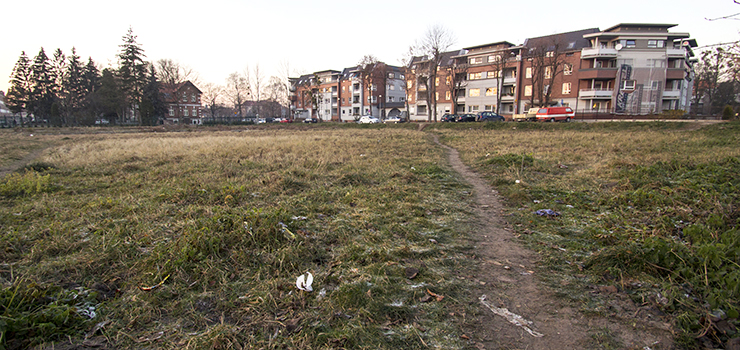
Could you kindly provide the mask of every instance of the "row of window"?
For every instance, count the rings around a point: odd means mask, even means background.
[[[193,93],[194,94],[190,94],[190,102],[193,103],[197,102],[197,99],[195,94]],[[188,102],[188,95],[187,93],[183,93],[182,98],[182,102]]]
[[[182,113],[184,117],[190,117],[192,113],[193,118],[199,116],[199,112],[197,108],[192,110],[191,114],[191,109],[186,107],[181,107],[179,108]],[[175,110],[174,106],[170,106],[169,109],[169,116],[171,117],[175,117]]]

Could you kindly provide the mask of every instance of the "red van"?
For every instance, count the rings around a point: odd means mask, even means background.
[[[568,122],[574,117],[575,113],[572,108],[568,107],[546,107],[538,110],[535,118],[539,121],[548,121],[552,122],[559,121],[563,121]]]

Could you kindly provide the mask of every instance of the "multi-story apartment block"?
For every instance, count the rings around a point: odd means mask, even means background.
[[[583,111],[601,111],[630,114],[644,114],[676,109],[689,110],[692,87],[694,55],[692,49],[697,46],[696,41],[689,38],[689,33],[672,33],[667,30],[676,25],[670,24],[641,24],[620,24],[599,32],[583,35],[590,43],[589,47],[582,49],[579,71],[579,99],[581,103],[576,109]]]
[[[364,71],[358,66],[347,68],[341,71],[328,70],[302,76],[298,78],[291,78],[291,107],[295,118],[304,119],[310,117],[315,117],[325,121],[335,121],[350,122],[358,120],[361,115],[371,115],[381,118],[391,115],[399,115],[405,101],[405,92],[403,88],[404,79],[401,68],[378,63],[372,71]]]
[[[453,111],[453,102],[457,96],[452,95],[459,92],[459,79],[463,79],[458,72],[458,67],[456,57],[463,53],[463,49],[441,53],[438,63],[433,61],[431,57],[425,56],[413,57],[405,72],[406,90],[409,106],[409,120],[416,121],[432,121],[436,115],[437,120],[444,114]]]
[[[201,96],[202,92],[193,84],[189,81],[184,82],[173,86],[163,86],[161,90],[163,95],[167,111],[163,122],[169,124],[201,124],[202,111],[201,100]]]

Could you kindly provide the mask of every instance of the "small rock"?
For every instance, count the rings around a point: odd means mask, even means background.
[[[418,275],[419,271],[417,268],[409,267],[405,269],[405,274],[406,278],[411,279],[413,279]]]

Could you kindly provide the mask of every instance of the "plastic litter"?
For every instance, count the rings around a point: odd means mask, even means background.
[[[540,338],[545,335],[532,329],[533,322],[525,319],[521,316],[511,312],[505,308],[499,308],[494,306],[489,302],[486,301],[486,295],[482,295],[479,299],[481,303],[489,309],[494,313],[505,318],[509,322],[524,329],[528,333],[534,337]]]
[[[304,291],[309,292],[313,291],[312,287],[313,277],[311,273],[310,272],[306,272],[306,273],[299,276],[298,277],[296,281],[296,287],[299,289]]]
[[[536,212],[534,213],[540,216],[547,216],[549,217],[560,216],[560,213],[557,212],[551,209],[542,209],[535,211]]]

